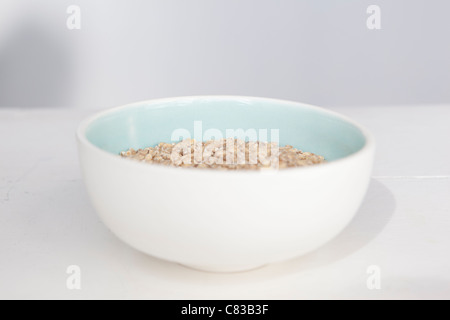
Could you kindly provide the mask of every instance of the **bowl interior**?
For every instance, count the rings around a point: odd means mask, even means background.
[[[89,122],[85,130],[86,138],[97,147],[114,154],[132,147],[136,149],[155,145],[160,142],[175,142],[188,135],[197,140],[225,137],[231,135],[247,140],[263,140],[274,141],[278,129],[279,145],[291,145],[302,150],[322,155],[329,161],[345,157],[360,150],[366,142],[364,135],[360,129],[341,117],[323,109],[291,102],[256,98],[234,97],[189,97],[150,101],[135,104],[102,113]]]

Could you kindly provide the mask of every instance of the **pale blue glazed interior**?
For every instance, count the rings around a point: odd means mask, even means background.
[[[136,149],[155,145],[160,142],[170,142],[174,130],[182,128],[187,129],[194,139],[194,121],[202,121],[202,131],[212,128],[219,129],[225,137],[226,129],[255,129],[257,133],[262,129],[268,129],[268,140],[270,141],[270,129],[279,129],[279,139],[280,145],[289,144],[304,151],[312,152],[322,155],[329,161],[345,157],[360,150],[365,145],[365,138],[361,131],[350,123],[320,109],[279,101],[247,98],[209,97],[181,98],[176,100],[160,102],[147,102],[112,111],[99,117],[90,123],[86,130],[86,138],[96,146],[111,153],[116,154],[131,147]],[[261,136],[257,138],[263,140]]]

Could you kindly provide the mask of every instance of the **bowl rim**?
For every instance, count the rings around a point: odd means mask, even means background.
[[[143,170],[155,171],[156,170],[169,170],[165,172],[180,173],[179,169],[184,173],[228,175],[243,174],[250,175],[273,174],[281,175],[284,174],[303,173],[321,170],[344,164],[350,160],[360,157],[375,150],[375,140],[373,136],[366,128],[350,118],[337,112],[321,107],[301,102],[272,98],[250,96],[232,95],[193,95],[191,96],[181,96],[162,98],[144,100],[114,107],[99,111],[81,121],[78,126],[76,132],[76,137],[79,143],[84,145],[93,152],[110,159],[114,161],[119,161],[124,165],[128,165],[134,167],[139,167]],[[333,116],[352,125],[360,131],[365,141],[363,146],[357,151],[344,157],[317,165],[289,168],[285,170],[215,170],[211,169],[199,170],[192,170],[196,168],[180,168],[171,166],[157,165],[151,165],[138,161],[130,161],[130,159],[124,159],[118,155],[113,154],[98,147],[88,140],[86,136],[86,131],[90,124],[102,117],[121,110],[145,105],[150,108],[162,108],[166,107],[157,104],[172,102],[179,100],[190,100],[202,99],[223,100],[245,100],[270,102],[288,104],[294,107],[302,107],[315,110],[319,112]],[[147,104],[155,104],[154,107]]]

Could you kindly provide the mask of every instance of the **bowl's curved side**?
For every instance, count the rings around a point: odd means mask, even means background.
[[[145,170],[131,161],[114,157],[87,144],[84,140],[78,139],[80,159],[85,183],[92,202],[104,223],[121,239],[136,249],[157,257],[211,271],[237,271],[251,269],[268,263],[289,259],[316,249],[339,233],[353,217],[361,203],[369,183],[372,166],[374,150],[373,142],[355,155],[330,165],[323,165],[313,170],[293,169],[283,172],[248,174],[206,174],[186,169],[170,170],[156,166],[148,166]]]

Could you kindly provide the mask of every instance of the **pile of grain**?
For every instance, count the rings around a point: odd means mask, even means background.
[[[325,161],[323,157],[315,154],[298,150],[289,145],[280,148],[277,143],[258,142],[246,142],[241,139],[230,139],[212,140],[204,142],[199,142],[192,139],[187,139],[177,143],[159,143],[158,146],[135,150],[131,148],[119,154],[123,157],[128,158],[149,163],[160,164],[179,167],[187,167],[220,169],[226,170],[249,169],[280,168],[280,169],[313,165],[322,163]]]

